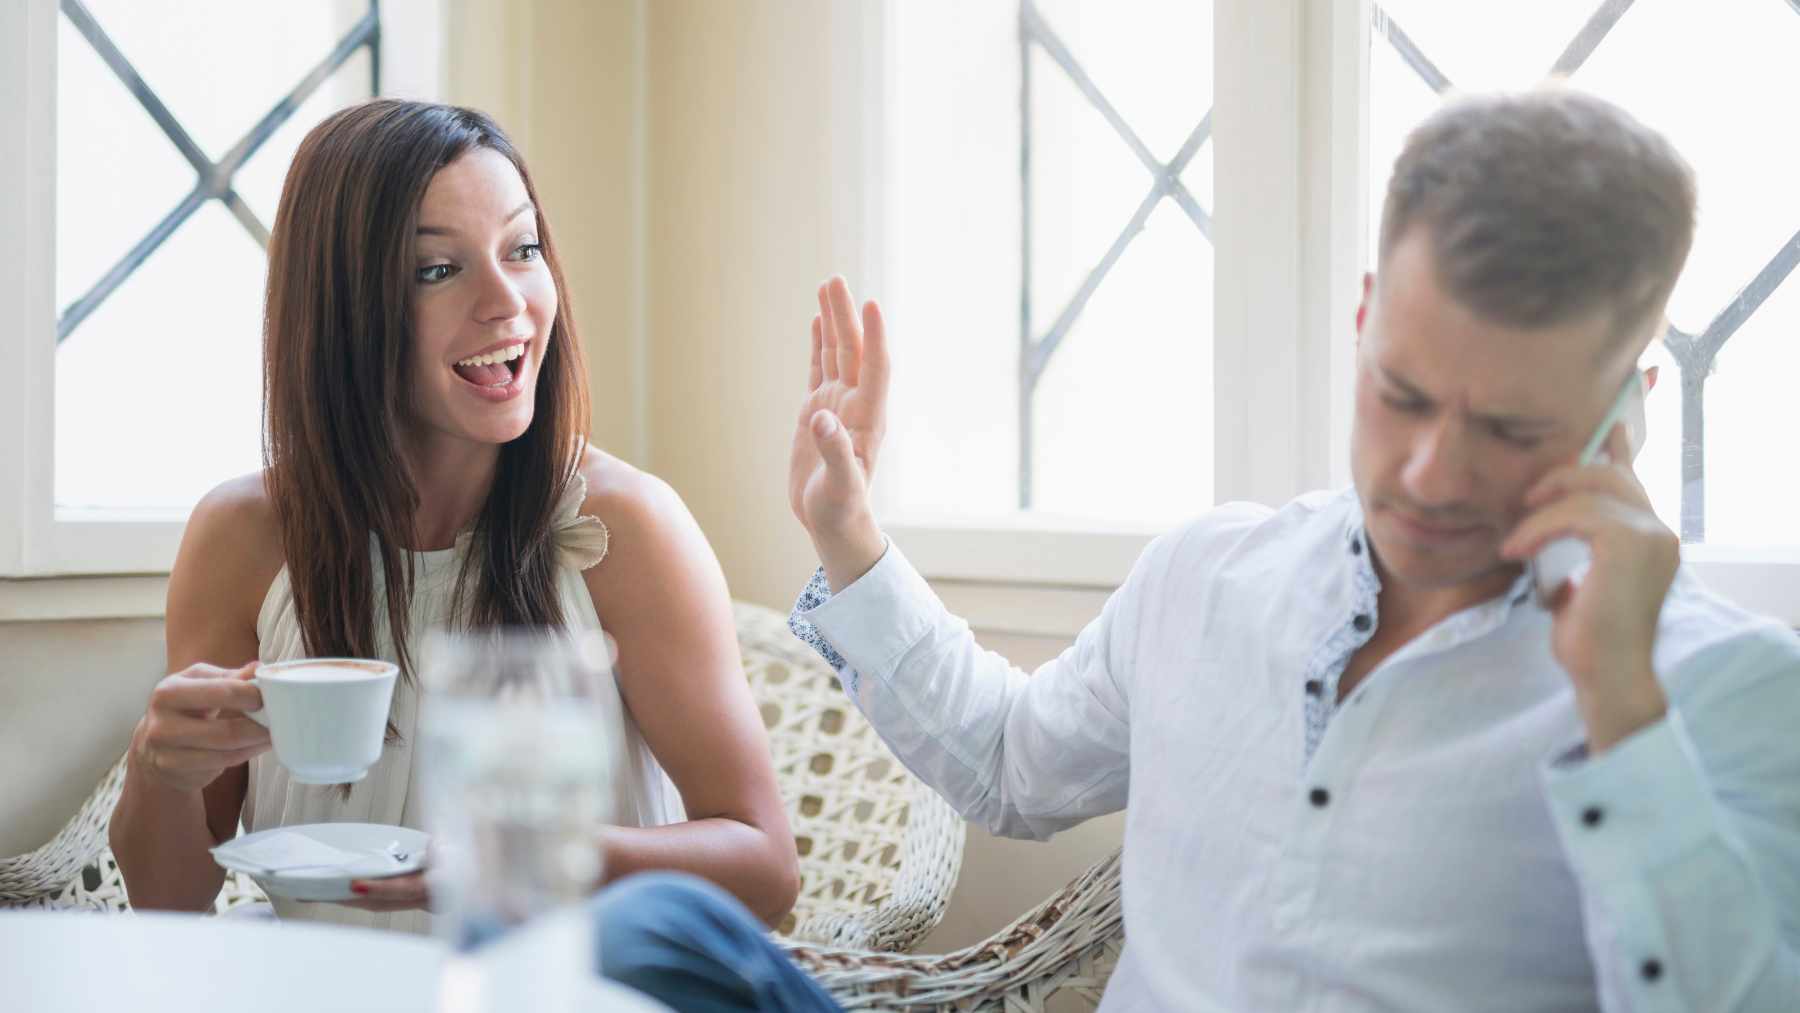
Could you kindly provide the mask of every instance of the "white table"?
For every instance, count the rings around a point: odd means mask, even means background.
[[[364,1010],[385,1013],[431,1013],[440,1009],[439,983],[448,950],[434,939],[392,932],[223,917],[153,913],[124,915],[0,911],[0,1009],[25,1013],[125,1012],[186,1013],[196,1010],[252,1010],[285,1013]],[[582,987],[580,1010],[628,1013],[666,1013],[664,1007],[633,991],[594,976]]]

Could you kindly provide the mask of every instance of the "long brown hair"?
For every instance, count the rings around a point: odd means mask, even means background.
[[[294,604],[306,651],[313,656],[376,657],[378,614],[384,614],[403,679],[413,680],[408,607],[414,584],[413,558],[404,548],[416,545],[417,484],[403,450],[412,405],[414,241],[422,198],[435,173],[472,149],[491,148],[513,163],[538,213],[540,247],[559,300],[536,387],[534,419],[524,435],[504,446],[457,583],[456,604],[468,603],[469,626],[560,626],[552,532],[553,510],[580,460],[588,411],[585,375],[564,278],[540,200],[522,158],[498,125],[481,112],[439,104],[377,99],[337,112],[307,134],[289,169],[271,234],[264,326],[265,485],[279,521]]]

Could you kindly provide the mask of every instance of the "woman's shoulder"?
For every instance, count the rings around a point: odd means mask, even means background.
[[[188,558],[190,548],[195,551],[190,561],[201,563],[216,576],[237,577],[266,586],[283,565],[283,552],[279,519],[269,495],[262,471],[229,479],[208,492],[194,508],[184,533],[182,555]]]
[[[671,510],[686,516],[686,507],[670,485],[659,478],[599,449],[590,446],[585,450],[578,470],[585,482],[585,496],[580,509],[581,514],[597,518],[618,533],[655,524],[660,517],[666,521]]]
[[[648,579],[663,579],[690,566],[696,554],[710,562],[712,554],[691,513],[677,492],[664,480],[600,450],[588,448],[578,469],[587,486],[580,513],[598,519],[608,529],[608,549],[604,563],[587,571],[590,582],[637,585]]]

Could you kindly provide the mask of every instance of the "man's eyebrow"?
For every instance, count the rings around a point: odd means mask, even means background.
[[[1389,384],[1398,388],[1406,395],[1416,399],[1430,401],[1430,397],[1412,383],[1380,364],[1376,364],[1375,368]]]
[[[417,235],[457,235],[457,230],[446,227],[421,224],[417,230]],[[528,199],[507,214],[502,224],[507,224],[528,210],[532,209],[532,202]]]
[[[1552,418],[1505,412],[1473,412],[1471,417],[1486,424],[1517,429],[1551,429],[1560,427],[1560,422]],[[1419,401],[1432,402],[1432,398],[1412,383],[1386,367],[1375,363],[1375,368],[1388,383],[1397,388],[1408,397]]]
[[[1512,429],[1539,430],[1549,430],[1560,428],[1561,422],[1552,418],[1509,413],[1473,413],[1472,417],[1489,425]]]

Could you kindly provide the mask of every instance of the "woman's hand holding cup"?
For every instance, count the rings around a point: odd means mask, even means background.
[[[269,731],[246,715],[263,707],[261,691],[249,681],[255,675],[256,662],[232,670],[201,663],[164,677],[151,692],[149,706],[134,732],[129,761],[139,772],[168,789],[185,792],[199,792],[226,770],[244,763],[271,748]]]

